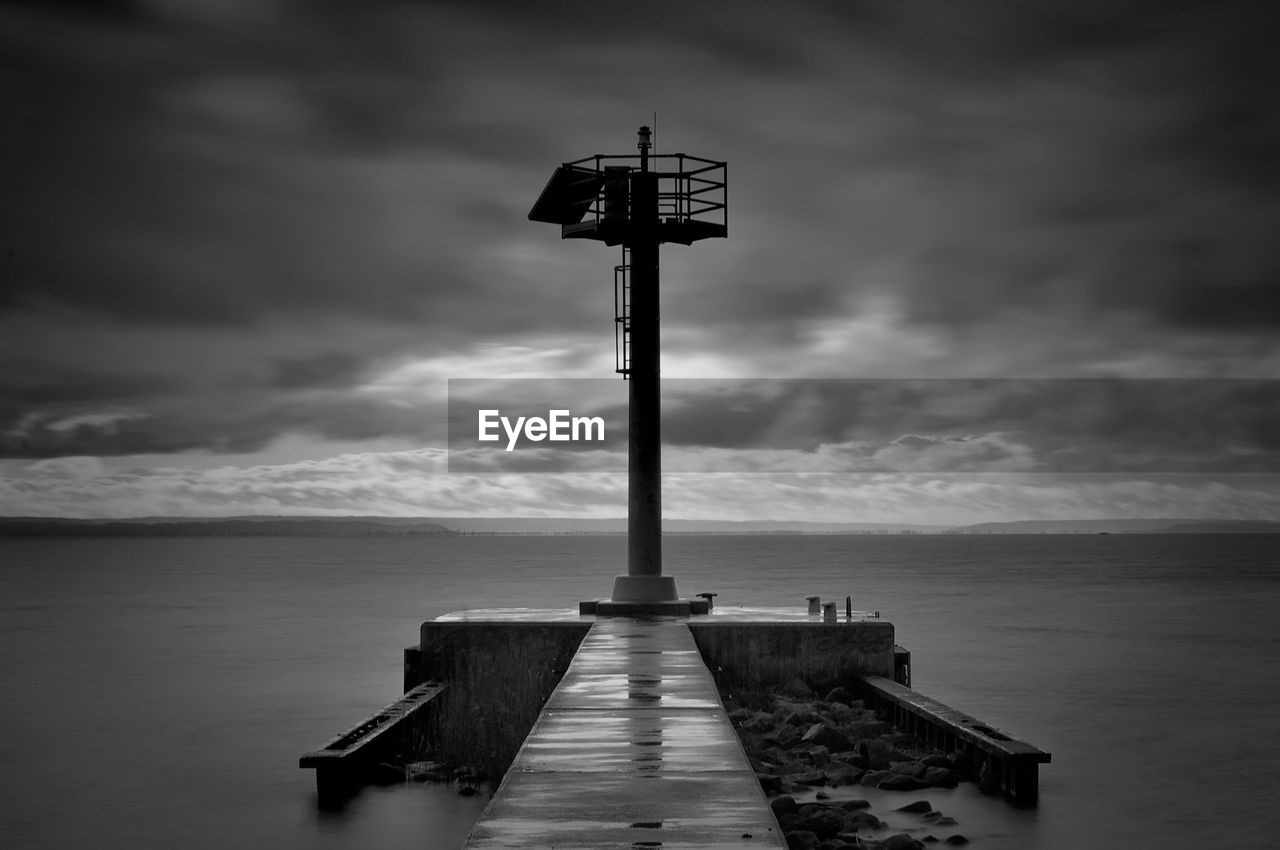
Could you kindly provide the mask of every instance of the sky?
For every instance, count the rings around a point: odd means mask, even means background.
[[[166,515],[624,516],[626,477],[613,469],[449,471],[448,382],[465,379],[614,381],[613,271],[621,249],[568,239],[526,215],[557,164],[597,153],[633,153],[638,125],[656,123],[656,147],[728,162],[728,238],[662,248],[662,376],[675,388],[688,379],[733,381],[734,391],[690,393],[668,406],[664,515],[673,518],[949,523],[1108,517],[1280,518],[1280,195],[1280,61],[1266,4],[1079,0],[575,3],[249,0],[2,0],[0,33],[0,515],[111,517]]]

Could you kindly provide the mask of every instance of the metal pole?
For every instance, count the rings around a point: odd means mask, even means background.
[[[633,238],[631,249],[631,357],[629,379],[629,426],[628,575],[633,576],[661,576],[661,495],[659,335],[659,245],[656,232],[657,214],[656,174],[643,170],[632,175],[631,222]]]
[[[661,482],[659,370],[659,244],[657,230],[657,177],[649,169],[650,131],[642,126],[637,137],[640,160],[638,172],[632,175],[630,222],[632,272],[631,337],[632,341],[629,396],[629,425],[628,576],[661,576]]]
[[[661,537],[661,456],[659,362],[659,277],[658,174],[649,169],[650,131],[642,126],[639,133],[640,166],[631,174],[629,226],[627,240],[631,261],[628,480],[628,574],[615,577],[612,602],[667,602],[679,600],[674,578],[662,576]]]

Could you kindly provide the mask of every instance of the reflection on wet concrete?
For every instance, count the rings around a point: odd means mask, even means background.
[[[685,621],[674,618],[639,620],[616,618],[596,621],[539,718],[498,791],[470,835],[466,848],[580,847],[779,848],[785,846],[758,783],[719,700],[712,677],[699,656]]]

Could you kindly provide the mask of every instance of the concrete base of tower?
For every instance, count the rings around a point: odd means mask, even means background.
[[[620,575],[615,577],[612,594],[609,599],[582,602],[579,607],[581,613],[602,616],[660,615],[679,616],[708,613],[709,607],[705,599],[689,600],[679,598],[674,576],[642,576]]]
[[[668,602],[680,600],[674,576],[656,575],[616,575],[614,581],[610,600],[616,602]]]

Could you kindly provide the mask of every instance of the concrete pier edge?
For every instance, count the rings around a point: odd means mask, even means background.
[[[395,726],[415,713],[432,718],[427,727],[414,715],[415,734],[425,733],[435,754],[457,764],[487,765],[491,781],[502,780],[465,848],[553,846],[530,838],[557,830],[554,847],[657,846],[656,841],[690,847],[772,847],[751,830],[706,833],[690,843],[676,841],[680,829],[691,839],[706,815],[693,816],[679,805],[713,780],[723,791],[714,799],[724,824],[754,824],[760,834],[782,842],[775,819],[720,699],[720,689],[769,691],[797,678],[821,686],[843,684],[896,726],[928,743],[966,749],[984,769],[983,789],[1003,793],[1018,805],[1036,805],[1039,768],[1051,755],[909,689],[910,654],[896,643],[892,623],[860,611],[834,621],[794,610],[720,606],[709,616],[596,616],[567,609],[486,609],[453,612],[422,623],[418,645],[405,648],[405,694],[430,693],[429,711],[406,710],[405,697],[352,730],[360,730],[395,713]],[[338,782],[344,793],[358,791],[359,776],[331,753],[319,760],[313,751],[300,760],[303,767],[326,767],[326,783]],[[643,838],[638,831],[614,835],[617,841],[601,843],[601,823],[629,830],[666,830]],[[516,816],[555,809],[556,818]],[[441,742],[456,746],[452,752],[440,752]]]

